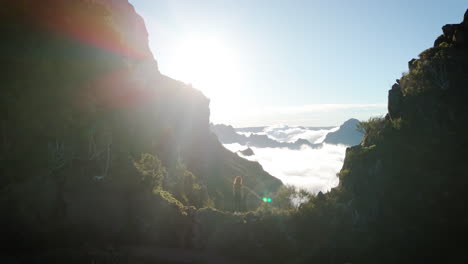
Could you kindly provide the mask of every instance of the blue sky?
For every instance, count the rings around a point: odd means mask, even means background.
[[[150,45],[162,73],[179,80],[192,84],[211,98],[212,122],[242,126],[265,125],[280,123],[295,125],[318,126],[337,125],[349,118],[365,119],[386,113],[387,92],[396,79],[407,69],[407,62],[432,45],[444,24],[460,22],[468,5],[466,0],[426,1],[316,0],[301,1],[259,0],[129,0],[145,20],[150,37]]]

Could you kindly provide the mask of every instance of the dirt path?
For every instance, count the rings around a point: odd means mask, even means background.
[[[209,264],[213,263],[235,264],[242,263],[231,259],[214,252],[199,250],[188,249],[166,248],[137,247],[126,247],[122,249],[123,253],[131,258],[140,259],[144,261],[144,263],[151,263],[151,261],[165,261],[168,263],[198,263]]]
[[[140,246],[126,246],[113,249],[59,249],[37,252],[16,252],[15,256],[3,256],[2,263],[8,264],[33,263],[60,263],[79,264],[83,263],[100,264],[184,264],[188,263],[195,264],[238,264],[243,263],[211,251],[189,249],[167,248],[160,248]]]

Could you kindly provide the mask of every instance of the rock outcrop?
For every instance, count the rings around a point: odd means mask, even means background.
[[[341,193],[342,202],[352,204],[348,207],[352,212],[352,227],[348,230],[356,235],[355,239],[365,247],[366,257],[361,260],[382,256],[390,256],[389,262],[417,262],[429,255],[428,250],[436,250],[437,256],[458,261],[467,260],[463,253],[451,254],[462,247],[458,241],[467,230],[466,225],[467,213],[463,208],[467,200],[464,187],[467,183],[465,158],[468,154],[468,142],[466,136],[468,128],[464,118],[468,112],[467,104],[468,98],[468,47],[465,41],[468,10],[462,24],[451,24],[443,27],[443,35],[436,40],[435,46],[421,53],[418,59],[414,59],[409,62],[409,71],[395,83],[389,93],[389,115],[385,118],[372,120],[367,123],[365,139],[361,145],[348,148],[343,167],[340,173],[340,185],[336,191]]]
[[[468,153],[468,125],[465,119],[468,109],[468,47],[453,36],[465,29],[467,12],[463,24],[444,26],[444,38],[446,42],[426,50],[408,64],[409,71],[396,81],[389,94],[389,114],[382,118],[374,118],[360,124],[366,134],[361,144],[347,148],[344,163],[339,175],[339,186],[324,194],[312,198],[301,206],[295,224],[299,241],[296,245],[303,256],[301,263],[370,263],[376,260],[386,263],[416,263],[426,259],[436,262],[445,262],[448,258],[452,262],[466,262],[465,246],[463,242],[467,228],[468,215],[465,209],[467,200],[465,187],[468,183],[466,160]]]
[[[441,45],[452,45],[455,47],[466,48],[468,45],[468,10],[464,16],[463,21],[459,24],[448,24],[442,27],[443,34],[437,38],[437,39],[434,43],[434,47],[437,47]]]
[[[388,113],[391,119],[392,118],[397,118],[401,117],[403,100],[403,94],[400,87],[399,83],[395,83],[389,91],[388,96],[388,105],[387,103],[388,109]]]

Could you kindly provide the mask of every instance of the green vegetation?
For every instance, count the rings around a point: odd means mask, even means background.
[[[154,189],[158,189],[162,187],[162,182],[167,178],[167,173],[165,169],[162,165],[160,160],[156,157],[148,153],[141,154],[140,160],[133,163],[142,176],[141,180],[144,185]]]
[[[420,262],[435,251],[446,261],[448,256],[462,262],[467,258],[457,238],[466,230],[466,160],[468,148],[466,114],[468,110],[468,49],[460,34],[467,37],[466,22],[444,32],[433,49],[427,50],[409,64],[409,71],[393,86],[389,96],[389,114],[382,118],[373,118],[359,126],[365,134],[362,144],[347,149],[339,186],[325,194],[310,195],[286,186],[263,170],[259,164],[245,160],[223,148],[214,135],[209,134],[209,100],[195,89],[160,74],[155,61],[148,56],[146,32],[135,38],[146,42],[138,45],[126,33],[124,28],[116,30],[120,17],[139,19],[131,7],[115,9],[86,0],[69,10],[62,0],[57,7],[67,23],[61,24],[35,1],[19,1],[6,6],[13,12],[1,16],[0,30],[3,37],[0,71],[4,73],[0,95],[0,199],[2,238],[9,242],[4,250],[23,256],[25,248],[34,252],[70,248],[88,253],[89,248],[118,247],[124,245],[143,245],[153,248],[191,248],[219,252],[249,263],[383,263]],[[245,194],[245,212],[233,214],[232,179],[238,175],[243,176],[243,185],[253,191]],[[74,34],[66,25],[80,25],[104,38],[94,42]],[[32,9],[41,20],[50,24],[39,24],[31,14]],[[291,199],[304,202],[300,205],[290,204]],[[148,77],[137,78],[142,70]]]

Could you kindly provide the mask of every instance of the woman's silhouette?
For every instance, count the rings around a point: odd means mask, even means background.
[[[242,177],[240,176],[236,176],[233,183],[233,187],[234,203],[234,211],[241,211],[242,192]]]

